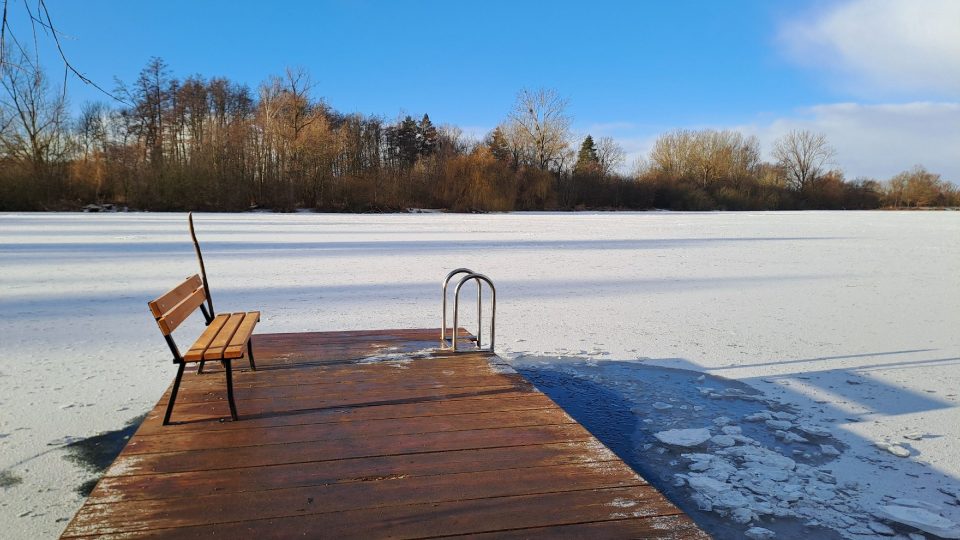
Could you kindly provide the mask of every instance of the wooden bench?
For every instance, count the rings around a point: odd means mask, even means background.
[[[231,360],[242,359],[246,354],[252,370],[256,370],[251,341],[253,330],[260,317],[259,311],[213,315],[212,306],[204,283],[198,275],[193,275],[173,289],[147,304],[151,311],[173,355],[173,361],[179,366],[163,421],[164,425],[168,425],[186,363],[200,363],[201,368],[205,361],[220,361],[225,370],[227,396],[232,419],[238,419],[233,393]],[[183,356],[172,337],[173,331],[197,309],[201,310],[208,326]],[[208,302],[209,308],[203,303]]]

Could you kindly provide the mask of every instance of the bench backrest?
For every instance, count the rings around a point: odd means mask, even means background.
[[[164,336],[168,336],[199,307],[206,301],[206,293],[201,279],[197,274],[189,277],[176,287],[154,300],[147,303],[159,327]]]

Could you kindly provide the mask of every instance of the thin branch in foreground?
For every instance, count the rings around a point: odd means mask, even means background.
[[[95,88],[104,94],[121,103],[127,104],[126,101],[106,90],[78,71],[68,60],[63,50],[56,30],[53,25],[45,0],[38,0],[38,4],[43,12],[42,15],[46,21],[45,27],[49,29],[65,67],[65,83],[67,72],[71,72],[83,82]]]

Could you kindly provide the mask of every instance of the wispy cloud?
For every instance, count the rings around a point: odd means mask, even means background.
[[[873,97],[900,95],[949,97],[953,99],[960,95],[960,2],[953,0],[851,0],[830,5],[797,20],[786,21],[780,28],[779,37],[787,55],[800,64],[818,70],[825,70],[833,82],[838,82],[856,95]]]

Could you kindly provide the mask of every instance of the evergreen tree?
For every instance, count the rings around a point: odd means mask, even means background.
[[[587,135],[583,142],[579,151],[577,161],[574,168],[574,173],[591,173],[596,171],[599,166],[599,161],[595,144],[591,136]]]
[[[428,156],[433,154],[437,148],[439,140],[439,136],[437,130],[431,121],[428,115],[424,114],[417,128],[418,142],[418,152],[420,156]]]
[[[409,115],[397,124],[388,128],[386,132],[386,140],[389,154],[393,161],[402,168],[406,169],[412,167],[416,161],[419,150],[419,144],[418,137],[419,127],[417,122]]]
[[[512,156],[506,137],[500,127],[497,127],[489,134],[486,143],[492,156],[499,161],[507,162],[511,160]]]

